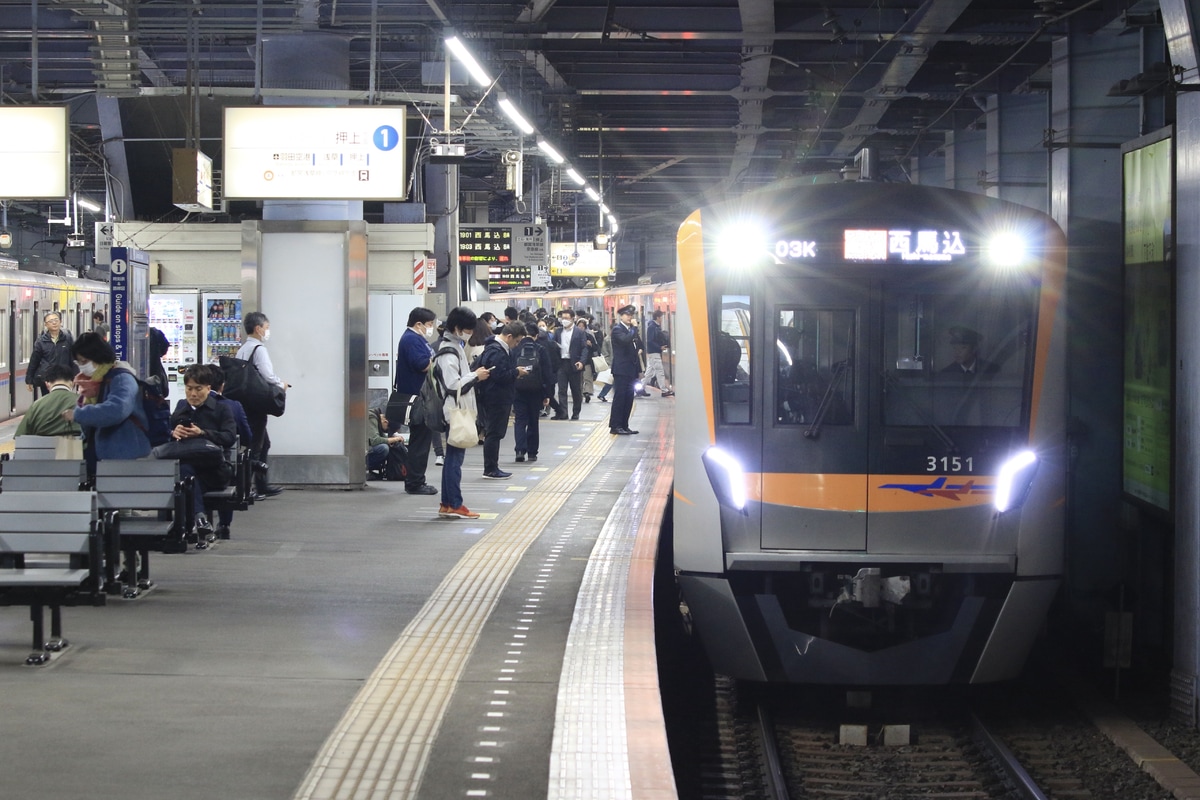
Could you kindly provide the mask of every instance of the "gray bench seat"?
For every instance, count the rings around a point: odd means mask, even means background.
[[[119,551],[124,557],[124,597],[129,598],[137,597],[140,591],[152,587],[149,568],[151,550],[168,553],[186,552],[189,526],[190,487],[180,478],[178,461],[141,459],[104,461],[97,462],[95,486],[101,508],[115,512],[113,523],[119,543]]]

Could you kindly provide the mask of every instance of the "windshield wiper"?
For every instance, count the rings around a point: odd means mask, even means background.
[[[835,363],[833,370],[833,376],[815,412],[813,421],[803,434],[805,438],[814,439],[818,437],[825,417],[831,405],[835,390],[849,372],[852,366],[851,358]]]
[[[891,371],[884,369],[883,374],[885,391],[891,388],[896,389],[898,395],[921,420],[925,425],[935,433],[951,453],[957,452],[957,446],[951,437],[933,421],[929,414],[909,397],[907,389]]]

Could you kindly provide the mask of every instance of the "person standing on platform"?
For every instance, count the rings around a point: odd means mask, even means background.
[[[662,354],[669,344],[668,336],[661,326],[662,310],[656,310],[652,313],[650,322],[646,325],[646,369],[644,385],[648,385],[652,380],[661,391],[662,397],[669,397],[674,395],[667,378],[662,359]]]
[[[61,317],[57,311],[46,312],[43,319],[45,329],[35,342],[26,371],[25,379],[28,390],[34,393],[35,399],[46,394],[48,390],[46,376],[48,369],[54,365],[61,365],[73,370],[72,377],[77,371],[71,352],[73,343],[72,335],[62,328]]]
[[[443,407],[443,417],[449,420],[449,410],[456,406],[466,409],[473,414],[477,412],[474,390],[476,384],[488,380],[490,371],[481,366],[472,371],[466,353],[467,342],[475,332],[477,319],[473,311],[464,305],[450,310],[445,323],[446,334],[437,347],[437,353],[444,349],[450,351],[436,355],[433,368],[445,396]],[[447,442],[442,477],[439,517],[477,519],[480,515],[469,510],[464,504],[461,492],[461,474],[466,451]]]
[[[610,416],[610,433],[616,435],[631,435],[639,432],[629,428],[629,419],[632,409],[636,382],[641,372],[641,363],[639,355],[640,340],[638,336],[634,315],[636,310],[632,304],[618,309],[619,321],[613,326],[610,336],[613,355],[611,366],[613,377],[613,398]]]
[[[578,420],[582,405],[582,373],[587,353],[587,336],[583,328],[575,326],[575,312],[570,309],[562,309],[558,316],[562,327],[555,335],[561,351],[561,357],[558,374],[558,402],[562,406],[564,418],[567,404],[568,387],[570,389],[572,405],[571,420]]]
[[[247,338],[236,354],[236,358],[252,362],[264,379],[281,387],[286,391],[291,386],[275,375],[270,357],[265,346],[270,337],[270,324],[266,314],[254,310],[245,316],[243,323]],[[251,461],[255,466],[256,500],[262,500],[280,494],[284,489],[270,484],[267,477],[268,454],[270,447],[270,440],[267,430],[267,416],[265,412],[247,410],[247,417],[253,437],[251,444]]]
[[[515,461],[520,462],[536,462],[538,458],[540,439],[539,423],[542,410],[548,405],[554,393],[556,376],[550,364],[549,354],[539,340],[539,327],[531,322],[525,325],[526,336],[516,349],[518,367],[527,365],[532,369],[527,373],[518,375],[515,388],[514,417]]]
[[[516,382],[519,376],[531,372],[530,367],[518,367],[516,360],[516,347],[524,337],[524,327],[516,321],[503,324],[500,332],[489,339],[479,360],[479,365],[489,370],[489,379],[478,387],[478,401],[483,410],[485,440],[483,447],[484,468],[483,477],[487,479],[503,480],[511,477],[511,473],[500,469],[499,464],[500,444],[506,434],[510,415],[515,398]]]
[[[393,397],[389,401],[386,415],[389,419],[388,434],[394,433],[405,420],[409,418],[409,437],[406,464],[405,491],[410,494],[432,495],[437,493],[437,489],[427,483],[426,478],[430,449],[435,433],[422,421],[416,424],[408,413],[413,400],[419,396],[434,355],[429,342],[437,340],[437,318],[434,311],[418,306],[409,313],[408,324],[398,343]]]

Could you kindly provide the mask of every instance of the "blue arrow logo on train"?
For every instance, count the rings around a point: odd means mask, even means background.
[[[906,483],[899,483],[885,484],[877,487],[881,489],[898,489],[927,497],[940,497],[958,501],[962,495],[981,494],[992,494],[993,486],[977,485],[973,479],[961,484],[948,484],[946,476],[941,476],[928,483],[924,484]]]

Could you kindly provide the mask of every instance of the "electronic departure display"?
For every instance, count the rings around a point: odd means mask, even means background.
[[[860,262],[941,263],[951,262],[967,253],[961,231],[940,229],[905,229],[869,228],[869,229],[843,229],[841,257],[845,260]],[[832,244],[813,239],[780,239],[775,242],[774,251],[776,257],[782,261],[815,260],[833,250]]]

